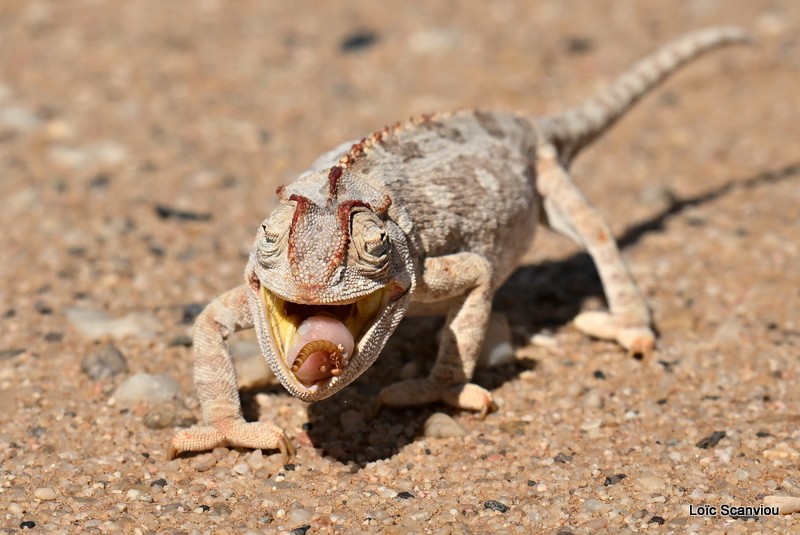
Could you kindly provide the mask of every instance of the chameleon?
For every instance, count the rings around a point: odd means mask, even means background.
[[[614,341],[631,354],[644,356],[654,351],[655,339],[650,311],[626,264],[606,222],[573,183],[568,170],[577,154],[610,128],[636,102],[682,66],[716,47],[751,42],[747,32],[735,27],[713,27],[688,33],[656,50],[584,102],[560,114],[540,117],[528,114],[469,110],[420,116],[382,129],[359,141],[346,143],[322,155],[292,183],[277,188],[278,207],[260,224],[244,273],[244,283],[213,300],[197,318],[193,331],[194,380],[204,422],[174,434],[167,456],[221,446],[280,450],[286,459],[297,453],[283,429],[268,421],[248,422],[243,418],[235,370],[226,340],[236,331],[254,328],[265,360],[286,390],[306,403],[328,398],[352,382],[374,363],[403,316],[445,315],[436,358],[427,377],[404,380],[382,388],[377,400],[378,407],[402,407],[438,402],[484,415],[496,408],[491,392],[471,381],[490,316],[493,294],[518,266],[540,223],[571,239],[587,251],[597,268],[609,310],[581,312],[573,321],[578,330],[590,336]]]

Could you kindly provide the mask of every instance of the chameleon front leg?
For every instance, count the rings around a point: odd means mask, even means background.
[[[635,355],[644,355],[652,351],[655,344],[655,336],[650,327],[651,319],[647,306],[622,257],[609,228],[598,212],[587,201],[558,161],[555,148],[550,145],[540,147],[536,164],[537,172],[537,187],[543,198],[544,214],[548,226],[572,239],[587,250],[596,265],[609,305],[610,313],[595,311],[581,313],[573,321],[580,331],[595,337],[614,340]]]
[[[452,301],[442,333],[437,359],[427,378],[402,381],[384,388],[379,395],[378,407],[395,407],[417,405],[440,401],[457,408],[476,411],[484,415],[494,408],[491,394],[483,388],[470,382],[474,371],[491,312],[492,291],[491,286],[492,273],[490,263],[483,257],[474,253],[458,253],[451,255],[427,259],[415,292],[415,299],[428,302]]]
[[[209,304],[197,318],[193,333],[194,369],[194,380],[203,415],[205,425],[198,425],[178,432],[172,439],[168,456],[173,459],[179,453],[189,451],[203,451],[222,446],[242,447],[256,449],[279,449],[287,460],[294,452],[294,448],[280,428],[265,422],[246,422],[242,414],[236,375],[227,340],[233,332],[254,327],[248,304],[247,287],[242,285],[223,294]]]

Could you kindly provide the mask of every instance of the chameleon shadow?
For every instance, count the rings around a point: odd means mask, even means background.
[[[541,262],[534,265],[520,266],[505,284],[496,292],[494,305],[495,309],[506,314],[511,325],[524,327],[527,332],[539,332],[544,329],[555,330],[569,323],[581,311],[584,301],[589,298],[600,298],[605,302],[604,291],[594,264],[587,253],[579,252],[562,260]],[[748,178],[729,181],[722,185],[694,196],[672,199],[667,207],[645,220],[628,227],[616,240],[621,250],[635,245],[646,235],[665,231],[667,221],[689,208],[711,202],[737,189],[751,190],[761,186],[800,176],[800,161],[775,169],[765,171]],[[529,297],[520,300],[520,295]]]
[[[373,415],[371,410],[382,387],[403,378],[401,370],[413,367],[414,377],[423,377],[435,359],[437,334],[443,323],[442,318],[405,318],[389,341],[378,361],[381,365],[374,365],[352,385],[332,397],[309,405],[309,437],[313,445],[340,462],[358,469],[370,462],[391,457],[423,434],[424,421],[436,411],[457,412],[440,404],[426,405],[404,409],[385,410],[379,415]],[[522,327],[528,332],[538,332],[544,329],[555,330],[569,323],[581,311],[584,300],[595,297],[605,300],[602,286],[593,262],[588,254],[580,252],[558,261],[547,261],[519,267],[495,295],[494,309],[504,313],[513,327]],[[688,208],[710,202],[727,194],[737,188],[750,189],[800,176],[800,161],[744,179],[734,180],[695,196],[675,199],[662,211],[645,220],[630,226],[617,240],[621,249],[632,246],[648,234],[665,231],[667,221]],[[536,360],[522,359],[516,363],[476,372],[475,382],[491,390],[517,377],[522,372],[536,367]]]

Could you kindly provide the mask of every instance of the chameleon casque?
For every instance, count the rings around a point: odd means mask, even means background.
[[[446,319],[435,363],[427,377],[402,381],[384,388],[377,399],[380,406],[407,406],[441,401],[453,407],[486,413],[494,408],[491,393],[471,381],[491,311],[492,295],[516,268],[540,223],[574,240],[588,251],[598,269],[610,312],[584,312],[573,320],[580,332],[617,342],[631,353],[646,354],[655,346],[649,311],[622,258],[608,227],[572,182],[567,171],[574,157],[625,113],[640,98],[685,63],[719,46],[750,41],[746,33],[736,28],[717,27],[693,32],[655,51],[586,102],[559,115],[540,117],[524,114],[474,111],[427,115],[381,130],[354,144],[349,142],[322,156],[294,182],[277,190],[279,205],[259,227],[242,284],[212,301],[197,319],[194,330],[195,382],[205,424],[179,431],[172,440],[169,455],[224,446],[281,450],[286,457],[294,454],[294,448],[281,429],[269,422],[246,422],[242,415],[236,376],[226,340],[235,331],[255,327],[263,356],[288,392],[307,402],[329,397],[356,379],[375,361],[402,317],[414,314],[442,314]]]

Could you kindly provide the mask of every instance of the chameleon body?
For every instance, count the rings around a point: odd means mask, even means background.
[[[574,320],[578,329],[592,336],[614,340],[631,353],[647,354],[655,345],[649,311],[621,256],[609,228],[572,182],[567,172],[574,157],[622,116],[636,101],[682,65],[715,47],[746,42],[749,37],[737,28],[712,28],[688,34],[656,51],[584,103],[557,116],[543,116],[473,110],[423,116],[377,132],[357,143],[347,143],[322,156],[294,182],[278,189],[279,207],[260,225],[245,273],[245,283],[215,299],[198,318],[194,329],[195,381],[205,423],[176,433],[169,455],[221,446],[279,449],[288,457],[295,452],[282,430],[269,422],[246,422],[242,416],[235,373],[226,340],[236,330],[254,327],[267,362],[287,390],[306,402],[327,398],[357,378],[377,359],[387,339],[404,316],[414,314],[443,314],[446,318],[436,361],[426,378],[406,380],[386,387],[378,397],[379,406],[406,406],[440,401],[458,408],[486,413],[494,407],[491,393],[471,381],[490,314],[493,294],[518,265],[540,223],[583,245],[595,263],[608,300],[609,312],[584,312]]]

